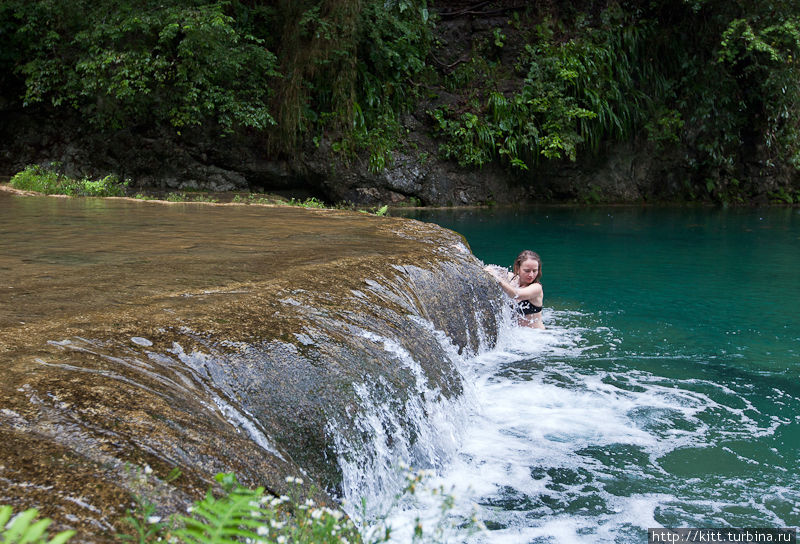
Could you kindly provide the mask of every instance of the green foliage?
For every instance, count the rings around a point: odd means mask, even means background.
[[[111,174],[97,180],[92,180],[85,178],[78,180],[59,173],[54,170],[37,165],[31,165],[11,178],[10,185],[18,189],[39,192],[45,194],[62,194],[72,196],[124,196],[127,182],[122,182],[115,175]]]
[[[718,62],[737,77],[737,92],[743,105],[750,111],[757,114],[763,112],[763,142],[773,158],[786,161],[800,169],[800,125],[797,121],[797,111],[800,106],[800,90],[797,85],[800,73],[800,14],[795,11],[787,13],[770,11],[766,13],[750,14],[750,18],[735,18],[728,23],[716,53]]]
[[[218,203],[220,199],[206,194],[188,194],[185,192],[170,192],[163,198],[169,202],[188,202],[211,203]],[[138,194],[135,198],[139,198]],[[146,199],[152,199],[151,197]]]
[[[425,60],[429,50],[431,19],[424,0],[400,0],[388,3],[381,0],[354,1],[336,0],[329,2],[307,0],[288,4],[282,14],[283,37],[279,54],[284,60],[281,70],[288,76],[277,83],[281,99],[276,116],[279,124],[273,132],[272,146],[282,152],[295,152],[305,134],[310,134],[318,146],[323,137],[331,140],[333,150],[348,162],[362,151],[368,152],[370,168],[377,173],[391,163],[392,153],[400,140],[400,115],[412,107],[417,99],[418,80],[427,68]]]
[[[653,142],[661,149],[670,145],[679,143],[685,123],[681,117],[681,113],[675,109],[671,110],[661,109],[649,119],[645,125],[649,140]]]
[[[600,188],[590,183],[581,196],[581,200],[582,200],[584,204],[596,204],[602,202],[603,198]]]
[[[300,503],[287,496],[275,497],[265,494],[263,488],[249,489],[240,485],[233,474],[218,474],[217,479],[225,492],[217,498],[210,490],[202,501],[195,503],[191,510],[191,516],[178,516],[183,526],[172,533],[182,541],[193,544],[218,544],[240,542],[316,543],[361,542],[360,537],[356,528],[340,511],[317,505],[309,498]],[[303,480],[292,478],[298,492]]]
[[[336,209],[354,211],[364,214],[372,214],[380,217],[389,215],[389,205],[387,204],[377,207],[373,207],[365,209],[364,208],[360,208],[354,203],[347,201],[340,201],[333,206]]]
[[[11,186],[18,189],[23,190],[39,192],[45,194],[64,194],[61,188],[64,178],[54,171],[37,165],[29,165],[22,171],[14,175],[9,182]]]
[[[447,90],[451,92],[457,92],[462,89],[468,88],[477,82],[482,74],[487,73],[492,69],[483,57],[473,57],[467,62],[461,63],[452,70],[444,79],[444,85]]]
[[[302,479],[292,477],[286,479],[292,486],[293,497],[284,495],[277,497],[267,494],[262,486],[252,489],[242,486],[232,473],[222,473],[215,476],[222,493],[215,494],[210,488],[204,498],[194,503],[189,509],[189,515],[175,515],[167,522],[155,515],[155,507],[143,497],[137,497],[137,508],[127,518],[129,525],[135,529],[136,535],[118,535],[123,539],[141,543],[161,541],[180,542],[191,544],[228,544],[242,542],[258,542],[304,544],[319,544],[358,543],[363,541],[356,527],[341,511],[318,505],[312,499],[300,499]],[[369,542],[384,542],[376,539]]]
[[[267,524],[269,519],[260,508],[264,492],[263,486],[253,490],[240,486],[231,473],[216,477],[227,493],[218,500],[209,489],[206,498],[192,506],[192,517],[179,516],[184,525],[174,533],[184,541],[192,543],[206,543],[235,542],[242,538],[259,539],[262,535],[256,532],[258,528]]]
[[[654,2],[643,16],[661,19],[668,15],[672,23],[652,34],[647,43],[654,59],[653,68],[666,82],[663,98],[647,123],[648,134],[657,144],[680,145],[691,175],[692,195],[704,195],[720,202],[737,202],[747,197],[738,181],[741,176],[749,176],[746,164],[758,162],[763,174],[780,164],[800,167],[800,135],[797,122],[800,105],[800,90],[796,83],[800,77],[797,60],[800,47],[799,17],[796,2],[791,0],[766,3],[749,0],[737,3],[696,0],[684,2],[681,10],[673,3],[664,1]]]
[[[576,160],[580,149],[597,150],[604,139],[628,139],[643,122],[652,106],[651,98],[639,87],[648,69],[641,55],[645,30],[627,21],[624,14],[617,10],[607,10],[603,15],[603,24],[597,27],[582,27],[580,35],[568,40],[557,38],[552,23],[547,20],[536,28],[536,32],[516,62],[516,70],[526,74],[519,90],[512,93],[483,88],[486,102],[456,116],[448,109],[438,108],[429,112],[435,120],[438,134],[444,139],[439,151],[446,158],[454,158],[463,166],[479,166],[498,158],[513,168],[527,170],[537,164],[540,158]],[[457,85],[474,81],[474,67],[478,61],[474,60],[453,74]],[[495,31],[496,42],[500,35]]]
[[[491,161],[493,155],[495,139],[500,134],[485,121],[471,112],[465,112],[458,118],[453,119],[453,114],[449,109],[439,108],[428,112],[437,123],[438,132],[445,141],[440,144],[439,151],[444,158],[455,159],[462,166],[481,166]]]
[[[166,520],[157,514],[158,507],[146,498],[148,481],[153,471],[147,467],[133,470],[135,487],[140,490],[135,496],[136,506],[124,520],[135,534],[118,534],[120,540],[143,544],[162,541],[191,544],[230,544],[244,542],[260,542],[282,544],[376,544],[389,541],[391,533],[384,514],[363,536],[354,524],[342,511],[317,504],[310,498],[303,499],[302,479],[293,477],[285,478],[291,487],[290,495],[272,496],[261,487],[252,489],[241,485],[233,473],[217,473],[218,493],[209,488],[204,498],[194,503],[188,510],[188,515],[175,515]],[[0,505],[0,541],[9,544],[65,544],[76,532],[71,530],[62,532],[48,540],[47,529],[52,520],[34,521],[38,514],[36,509],[27,510],[12,518],[12,507]],[[424,528],[418,518],[413,542],[447,542],[454,536],[461,537],[483,527],[474,518],[465,525],[455,525],[448,515],[454,504],[454,498],[441,488],[430,490],[432,496],[439,497],[440,517],[433,526]],[[406,474],[407,485],[403,493],[415,494],[422,485],[425,473]],[[181,475],[175,468],[166,478],[165,482],[173,481]]]
[[[263,196],[259,196],[255,194],[250,193],[247,198],[246,203],[251,204],[285,204],[285,201],[273,198]]]
[[[141,468],[127,465],[126,469],[130,476],[132,485],[136,491],[134,498],[136,505],[122,521],[133,530],[135,534],[116,534],[117,538],[121,540],[143,544],[156,541],[169,529],[170,523],[157,514],[157,505],[149,499],[147,490],[153,471],[149,464]],[[180,477],[181,471],[174,467],[163,481],[172,482]]]
[[[117,128],[154,123],[178,128],[216,122],[227,132],[237,125],[262,129],[274,122],[266,107],[270,92],[266,81],[275,74],[276,57],[256,37],[238,32],[234,19],[224,13],[225,2],[174,1],[140,3],[78,0],[26,1],[16,0],[15,15],[19,25],[14,35],[23,52],[15,69],[25,78],[24,104],[28,106],[45,101],[55,107],[72,107],[78,110],[86,121],[100,128]]]
[[[298,154],[306,143],[329,146],[346,163],[364,154],[373,173],[388,167],[406,139],[402,119],[424,99],[440,142],[440,155],[474,168],[495,160],[518,172],[535,168],[541,161],[574,160],[586,153],[600,153],[608,142],[647,137],[658,151],[684,157],[693,193],[719,199],[742,192],[736,183],[756,161],[763,174],[787,165],[800,169],[800,12],[796,0],[740,1],[699,0],[604,3],[606,9],[582,15],[574,2],[548,14],[547,7],[510,11],[508,25],[483,30],[474,41],[471,58],[437,74],[430,63],[436,19],[424,0],[282,0],[267,3],[236,0],[7,0],[0,4],[0,93],[5,103],[47,115],[54,110],[75,111],[93,130],[180,131],[192,127],[262,139],[275,156]],[[94,194],[104,187],[81,184],[81,194]],[[52,184],[69,187],[62,178]]]
[[[707,178],[705,181],[705,188],[708,195],[708,198],[725,206],[732,204],[743,204],[747,196],[738,179],[734,177],[726,178]]]
[[[431,20],[425,1],[399,0],[395,2],[372,1],[367,3],[361,15],[359,39],[358,86],[361,96],[359,101],[364,105],[364,123],[369,126],[387,112],[400,112],[408,110],[417,98],[415,81],[426,69],[425,59],[430,48],[431,32]]]
[[[577,57],[564,46],[557,48],[527,46],[526,51],[530,58],[530,67],[521,91],[508,99],[499,93],[491,93],[488,103],[491,119],[500,130],[501,136],[497,150],[500,155],[508,157],[513,165],[526,169],[541,155],[548,159],[558,159],[565,156],[571,160],[576,160],[577,146],[584,140],[579,131],[578,119],[597,117],[596,113],[581,106],[576,98],[576,82],[581,74],[578,70]]]
[[[692,176],[693,192],[723,202],[737,202],[746,196],[737,180],[745,160],[762,159],[764,170],[783,163],[800,168],[800,44],[800,22],[796,2],[789,0],[767,5],[751,1],[734,4],[700,0],[677,5],[664,0],[634,7],[612,3],[596,17],[576,14],[573,20],[545,20],[534,27],[529,19],[512,25],[523,35],[526,24],[529,31],[513,69],[524,78],[521,85],[498,85],[504,68],[475,57],[445,77],[445,88],[471,100],[456,107],[444,105],[429,109],[440,144],[440,155],[472,168],[497,160],[515,169],[528,170],[541,160],[576,159],[581,153],[601,151],[605,142],[629,140],[645,133],[658,151],[681,148]],[[508,46],[495,29],[495,47]],[[659,27],[654,22],[667,20],[671,24]],[[489,69],[495,76],[482,78]]]
[[[800,191],[796,191],[793,197],[792,190],[787,190],[782,187],[777,190],[768,193],[769,197],[774,201],[778,203],[787,204],[791,205],[797,202],[800,202]]]
[[[98,180],[93,180],[85,179],[81,180],[81,187],[76,194],[79,196],[124,196],[127,182],[120,182],[116,175],[110,174]]]
[[[326,206],[323,202],[318,199],[314,197],[310,197],[303,200],[295,199],[293,198],[288,201],[288,205],[301,207],[308,208],[326,208]]]
[[[132,511],[124,518],[124,522],[134,531],[134,535],[122,534],[116,536],[121,540],[143,544],[154,541],[167,530],[168,526],[167,522],[157,515],[157,507],[142,494],[138,494],[134,496],[136,503],[136,508]]]
[[[502,32],[500,28],[494,28],[493,31],[493,37],[494,41],[493,42],[496,48],[502,48],[505,44],[506,36]]]
[[[275,205],[286,205],[287,201],[278,197],[273,197],[261,195],[254,193],[249,193],[244,197],[237,193],[232,200],[233,203],[248,204]]]
[[[601,14],[601,24],[595,28],[587,28],[581,39],[571,40],[562,47],[562,57],[566,69],[576,75],[576,96],[580,104],[595,115],[581,118],[581,135],[588,148],[596,152],[602,141],[611,140],[622,141],[631,137],[652,114],[656,103],[662,99],[669,83],[655,70],[653,60],[649,53],[647,43],[653,35],[653,29],[648,21],[635,21],[618,7],[612,6]]]
[[[165,196],[165,200],[169,202],[183,202],[187,201],[187,196],[182,193],[170,192]]]
[[[358,149],[366,149],[369,153],[370,171],[379,172],[391,163],[391,153],[401,140],[402,128],[399,118],[401,114],[410,110],[418,99],[417,82],[427,69],[426,59],[430,46],[432,22],[425,1],[400,0],[392,3],[370,1],[362,13],[362,28],[359,39],[356,87],[357,99],[353,106],[352,129],[351,137]]]
[[[191,197],[190,201],[195,202],[216,203],[220,202],[218,198],[208,195],[202,194],[198,194]]]
[[[38,515],[38,509],[29,509],[12,518],[13,510],[10,506],[0,506],[0,542],[8,544],[62,544],[68,541],[76,532],[71,530],[60,532],[50,540],[46,530],[53,521],[46,518],[38,521],[34,521]]]

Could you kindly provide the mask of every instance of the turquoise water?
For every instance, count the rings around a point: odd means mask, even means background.
[[[519,250],[529,248],[542,255],[546,332],[509,327],[503,331],[497,348],[465,362],[464,372],[475,387],[476,404],[453,462],[437,472],[434,483],[453,490],[466,517],[469,502],[490,530],[471,539],[480,542],[642,542],[649,527],[795,527],[800,525],[800,316],[800,211],[792,209],[755,210],[599,208],[588,209],[540,208],[528,210],[417,211],[412,217],[446,226],[465,235],[475,255],[487,263],[510,266]]]

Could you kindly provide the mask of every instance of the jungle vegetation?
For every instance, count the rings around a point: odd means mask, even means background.
[[[443,156],[475,169],[493,160],[520,174],[548,161],[571,160],[600,151],[607,142],[646,138],[654,147],[680,153],[696,184],[712,194],[735,192],[743,160],[757,157],[762,168],[800,170],[800,4],[797,0],[578,0],[536,3],[385,0],[7,0],[0,5],[0,110],[18,110],[46,116],[71,115],[96,131],[157,129],[179,137],[187,128],[202,127],[222,135],[235,133],[259,140],[271,156],[288,156],[327,139],[342,157],[365,153],[375,171],[385,167],[402,141],[404,114],[422,112]],[[464,55],[443,37],[442,29],[457,17],[483,18],[493,27],[473,36]]]

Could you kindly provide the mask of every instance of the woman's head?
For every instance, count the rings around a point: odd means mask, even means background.
[[[542,266],[541,257],[535,252],[528,250],[523,250],[514,261],[513,270],[514,274],[525,280],[526,284],[539,282],[542,275]],[[531,278],[530,282],[526,281]]]

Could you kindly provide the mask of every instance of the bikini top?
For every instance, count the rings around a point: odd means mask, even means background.
[[[542,312],[543,306],[537,306],[533,304],[528,300],[522,300],[517,303],[517,307],[520,312],[524,315],[529,315],[538,313]]]

